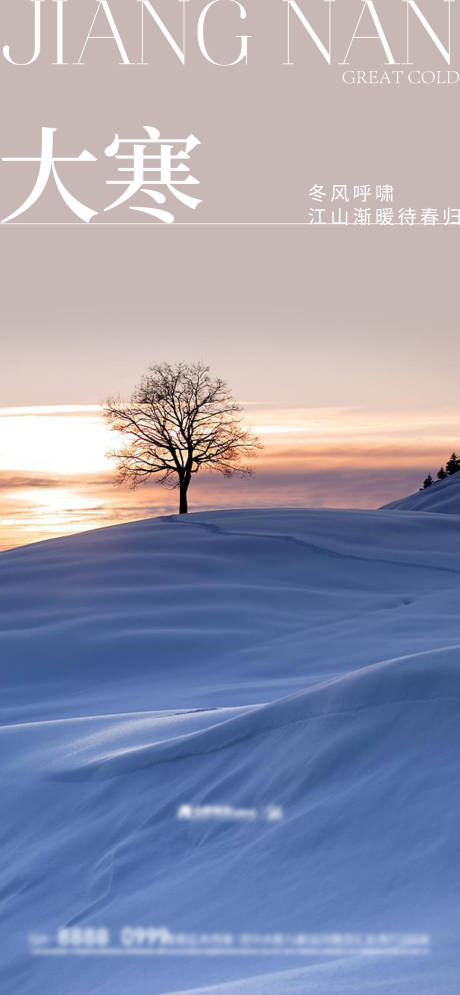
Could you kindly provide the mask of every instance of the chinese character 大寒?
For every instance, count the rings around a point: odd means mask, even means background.
[[[123,190],[114,202],[105,207],[105,213],[131,201],[138,194],[145,195],[147,203],[129,204],[130,210],[141,212],[166,223],[174,223],[175,217],[166,205],[167,195],[174,197],[176,201],[194,210],[202,202],[188,191],[190,187],[200,183],[191,173],[188,163],[191,152],[201,143],[193,134],[184,139],[160,139],[159,130],[145,125],[147,136],[138,140],[121,138],[117,135],[105,151],[106,156],[116,158],[118,178],[106,180],[107,185],[122,186]],[[61,164],[83,164],[98,162],[97,158],[85,149],[77,156],[56,156],[55,151],[55,128],[43,127],[42,131],[40,156],[27,157],[2,157],[2,163],[38,163],[38,173],[32,191],[19,207],[2,220],[2,224],[12,221],[25,213],[37,203],[52,181],[65,205],[82,221],[89,223],[99,212],[86,205],[71,192],[61,179]]]

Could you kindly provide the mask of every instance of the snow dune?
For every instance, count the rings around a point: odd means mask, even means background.
[[[0,555],[0,596],[2,837],[5,860],[1,892],[8,932],[1,952],[8,995],[165,995],[208,992],[223,995],[352,995],[453,995],[459,987],[460,644],[459,517],[432,513],[267,510],[225,512],[150,520],[12,550]],[[151,926],[191,932],[430,934],[433,947],[426,955],[276,955],[261,951],[238,956],[30,956],[26,936],[40,931],[52,936],[61,926],[106,926],[115,937],[123,926]],[[264,813],[269,805],[281,806],[285,818],[248,821],[183,821],[176,812],[181,805],[226,805]]]
[[[429,488],[420,490],[413,494],[387,505],[384,510],[416,511],[460,515],[460,473],[441,481],[437,481]]]

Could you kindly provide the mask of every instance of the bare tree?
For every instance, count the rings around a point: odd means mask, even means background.
[[[237,473],[244,476],[252,473],[252,468],[242,462],[253,457],[260,446],[258,439],[242,423],[242,407],[233,400],[230,390],[223,380],[211,376],[209,367],[201,363],[172,365],[163,363],[151,367],[126,404],[110,398],[104,408],[106,419],[111,428],[127,437],[127,445],[109,454],[116,462],[120,482],[128,481],[134,488],[156,475],[158,482],[167,486],[180,488],[179,512],[184,515],[188,510],[187,493],[192,478],[201,468],[219,472],[228,477]]]

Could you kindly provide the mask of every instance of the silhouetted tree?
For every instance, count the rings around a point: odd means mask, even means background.
[[[460,471],[460,460],[454,452],[452,454],[446,465],[446,471],[448,475],[453,475]]]
[[[430,487],[433,483],[433,479],[431,475],[432,474],[428,474],[423,483],[423,489],[426,489]]]
[[[447,475],[445,469],[442,467],[441,467],[437,474],[438,481],[439,480],[443,480],[445,479]]]
[[[128,481],[134,488],[156,475],[159,483],[179,488],[179,512],[184,515],[188,510],[188,489],[192,478],[201,468],[222,473],[226,478],[236,474],[247,475],[252,472],[251,467],[242,463],[243,459],[251,459],[260,447],[259,440],[242,424],[242,408],[232,397],[230,390],[222,379],[212,377],[209,368],[201,363],[172,365],[163,363],[151,367],[126,404],[111,398],[105,405],[105,416],[111,428],[127,437],[126,446],[109,454],[116,461],[120,481]]]

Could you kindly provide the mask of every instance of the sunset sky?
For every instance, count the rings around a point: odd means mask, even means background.
[[[447,409],[430,414],[414,411],[409,414],[373,412],[350,408],[274,408],[249,402],[244,413],[265,446],[256,461],[256,475],[248,480],[225,481],[218,475],[203,475],[195,479],[191,494],[191,510],[230,506],[301,506],[376,507],[415,488],[429,469],[434,470],[447,458],[445,439],[454,438],[460,413]],[[100,405],[44,405],[32,407],[12,407],[0,409],[0,549],[83,529],[176,511],[177,492],[154,484],[133,492],[115,485],[113,467],[105,454],[114,443],[105,425]]]
[[[315,232],[315,254],[306,261],[306,241],[313,234],[283,229],[247,231],[258,265],[251,269],[240,256],[238,231],[134,230],[115,235],[79,229],[54,233],[44,254],[41,229],[11,229],[1,231],[8,242],[2,300],[3,326],[0,378],[0,548],[107,524],[176,511],[177,493],[154,484],[134,492],[114,485],[114,471],[105,454],[112,445],[101,415],[101,404],[108,395],[127,397],[152,362],[206,360],[214,374],[224,376],[264,445],[252,479],[226,481],[218,475],[198,475],[190,492],[190,509],[241,506],[324,506],[376,508],[417,488],[428,471],[434,472],[460,444],[460,410],[450,383],[458,352],[457,317],[451,309],[457,254],[447,252],[451,232],[429,233],[430,246],[442,249],[444,262],[435,272],[420,240],[411,243],[412,263],[409,273],[402,264],[400,252],[405,233]],[[30,274],[24,287],[17,274]]]

